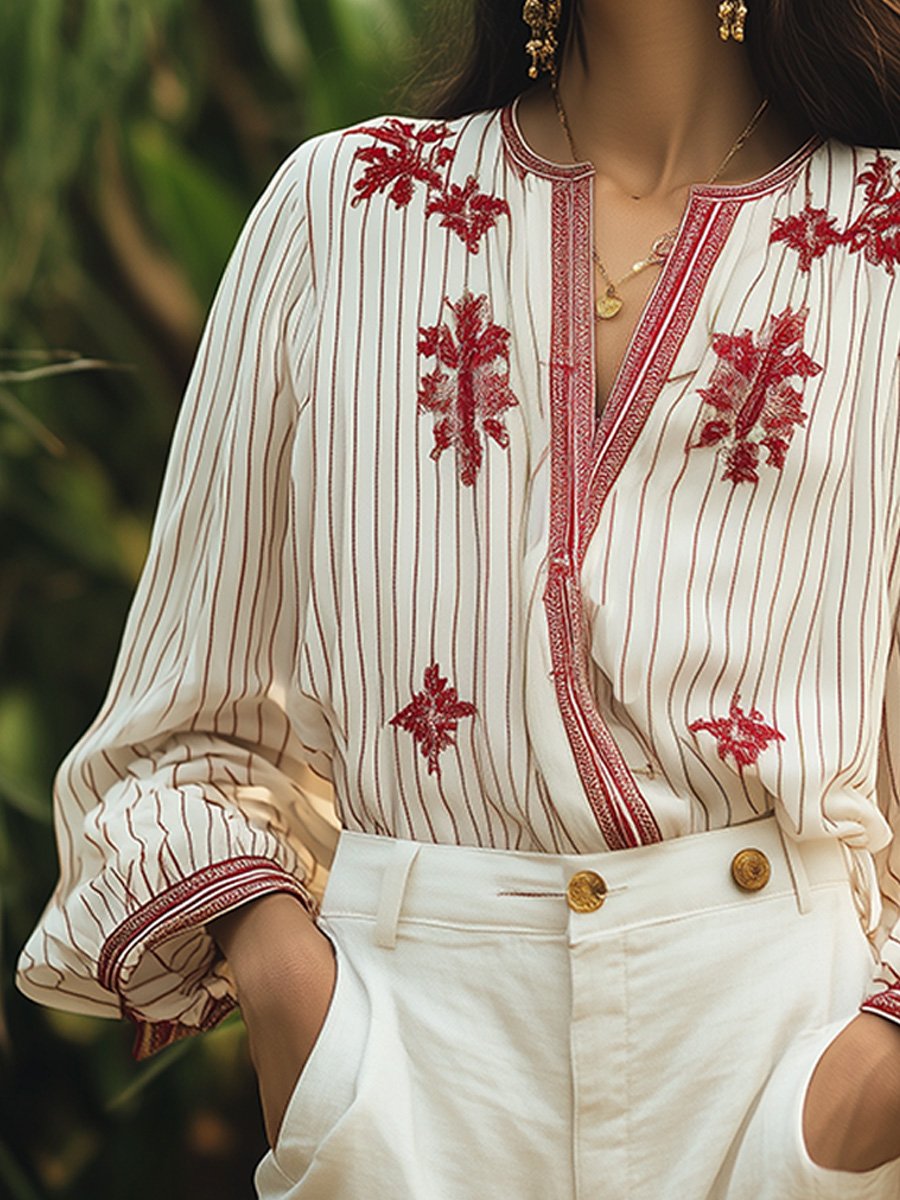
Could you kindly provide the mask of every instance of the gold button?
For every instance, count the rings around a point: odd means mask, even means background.
[[[567,902],[570,908],[577,912],[593,912],[601,907],[607,895],[607,886],[603,878],[593,871],[580,871],[570,878],[567,888]]]
[[[732,860],[731,869],[733,877],[738,886],[744,890],[755,891],[762,889],[769,881],[771,874],[770,862],[764,852],[755,848],[747,848],[738,852]]]

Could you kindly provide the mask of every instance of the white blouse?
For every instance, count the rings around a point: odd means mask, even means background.
[[[753,184],[696,186],[600,419],[595,418],[592,167],[541,160],[522,140],[514,105],[447,123],[386,117],[307,141],[283,164],[244,228],[211,312],[177,425],[150,548],[105,705],[60,768],[55,786],[61,881],[20,959],[19,987],[37,1001],[81,1012],[134,1018],[142,1055],[215,1023],[234,1005],[233,986],[203,923],[260,893],[291,890],[313,909],[341,826],[382,836],[549,852],[613,851],[774,814],[789,837],[839,837],[848,848],[861,915],[882,958],[866,1007],[900,1019],[900,853],[891,833],[900,826],[900,387],[900,154],[815,139]]]

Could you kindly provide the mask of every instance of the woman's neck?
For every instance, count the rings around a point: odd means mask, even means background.
[[[626,195],[662,198],[691,182],[710,178],[763,99],[750,68],[746,45],[719,39],[715,0],[645,0],[639,5],[628,0],[583,0],[581,5],[584,58],[573,36],[560,56],[559,87],[580,157],[594,162]],[[785,159],[807,134],[770,107],[751,138],[721,176],[722,183],[758,177]],[[540,154],[562,161],[569,157],[548,92],[540,88],[520,109],[524,132]],[[748,25],[753,19],[753,0],[749,0]]]

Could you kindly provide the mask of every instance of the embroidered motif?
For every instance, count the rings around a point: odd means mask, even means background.
[[[434,445],[430,456],[436,460],[449,448],[455,448],[458,474],[461,483],[468,486],[474,484],[483,459],[483,445],[479,429],[504,449],[509,445],[509,434],[499,416],[504,410],[519,404],[508,383],[510,332],[492,321],[488,296],[473,296],[467,290],[456,304],[446,301],[455,319],[455,334],[447,323],[419,328],[419,355],[437,358],[437,368],[422,378],[418,396],[419,410],[439,414],[441,418],[434,427]]]
[[[445,122],[436,122],[417,128],[414,123],[390,116],[380,125],[364,126],[349,130],[348,134],[369,134],[377,140],[373,145],[358,148],[353,158],[366,164],[364,172],[353,184],[354,195],[350,205],[355,206],[384,191],[397,209],[405,207],[413,200],[417,184],[424,184],[427,193],[426,218],[437,212],[444,217],[440,224],[459,237],[471,254],[478,253],[481,238],[494,227],[500,215],[509,216],[510,210],[505,199],[482,192],[475,176],[469,174],[463,187],[449,181],[449,169],[457,151],[446,143],[453,133]]]
[[[496,223],[497,217],[501,215],[509,216],[510,209],[506,200],[481,192],[476,177],[469,175],[463,188],[454,183],[429,201],[426,211],[427,217],[436,212],[444,215],[440,226],[450,229],[460,237],[471,253],[478,253],[480,240]]]
[[[729,753],[733,758],[739,771],[756,762],[759,755],[773,740],[785,740],[785,736],[773,726],[766,723],[761,712],[754,707],[745,714],[739,703],[739,693],[734,693],[728,717],[695,720],[687,726],[691,732],[708,731],[716,737],[718,756],[725,762]]]
[[[419,744],[420,752],[428,761],[428,774],[434,773],[440,778],[439,754],[454,743],[459,719],[475,715],[476,707],[471,702],[458,700],[456,688],[447,685],[447,678],[440,676],[438,663],[433,663],[425,670],[423,690],[415,693],[411,702],[390,719],[390,724],[407,730]]]
[[[884,267],[891,276],[900,260],[900,170],[895,180],[892,160],[876,151],[876,156],[856,178],[855,184],[864,186],[865,204],[858,217],[842,230],[837,227],[836,219],[824,209],[813,207],[808,201],[802,212],[774,221],[770,242],[783,241],[799,254],[799,270],[809,271],[814,260],[822,256],[833,246],[844,246],[852,253],[862,252],[868,262]]]
[[[766,448],[768,466],[781,469],[795,428],[807,419],[808,413],[802,411],[802,394],[788,382],[793,377],[808,378],[823,370],[802,348],[808,309],[804,306],[795,312],[789,306],[780,314],[771,316],[762,334],[755,341],[753,332],[747,328],[739,334],[713,334],[712,345],[719,359],[707,387],[699,390],[700,395],[718,414],[704,422],[698,442],[688,445],[687,449],[721,445],[725,451],[725,471],[721,478],[735,483],[757,482],[761,448]]]
[[[389,188],[389,197],[398,209],[409,204],[413,197],[416,182],[424,183],[428,189],[439,189],[442,185],[441,169],[454,160],[455,151],[444,144],[452,132],[444,122],[434,123],[416,129],[413,123],[391,117],[379,126],[361,127],[348,132],[371,135],[385,145],[375,144],[357,149],[354,158],[368,164],[363,174],[353,185],[356,193],[351,202],[354,206]]]
[[[810,270],[812,262],[823,255],[829,247],[840,243],[841,234],[836,227],[836,219],[828,214],[827,210],[813,207],[807,203],[804,209],[783,219],[776,220],[770,238],[770,242],[784,241],[793,249],[799,253],[799,269],[805,272]]]

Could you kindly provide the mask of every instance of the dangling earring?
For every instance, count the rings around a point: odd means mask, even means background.
[[[557,48],[556,32],[561,18],[561,0],[525,0],[522,18],[530,27],[532,36],[526,45],[526,53],[531,55],[532,61],[528,74],[533,79],[537,78],[540,70],[549,72],[555,82],[557,70],[555,57]]]
[[[720,21],[719,30],[720,39],[726,41],[731,37],[736,41],[741,43],[744,39],[744,30],[747,13],[747,7],[743,0],[722,0],[718,7],[718,16]]]

